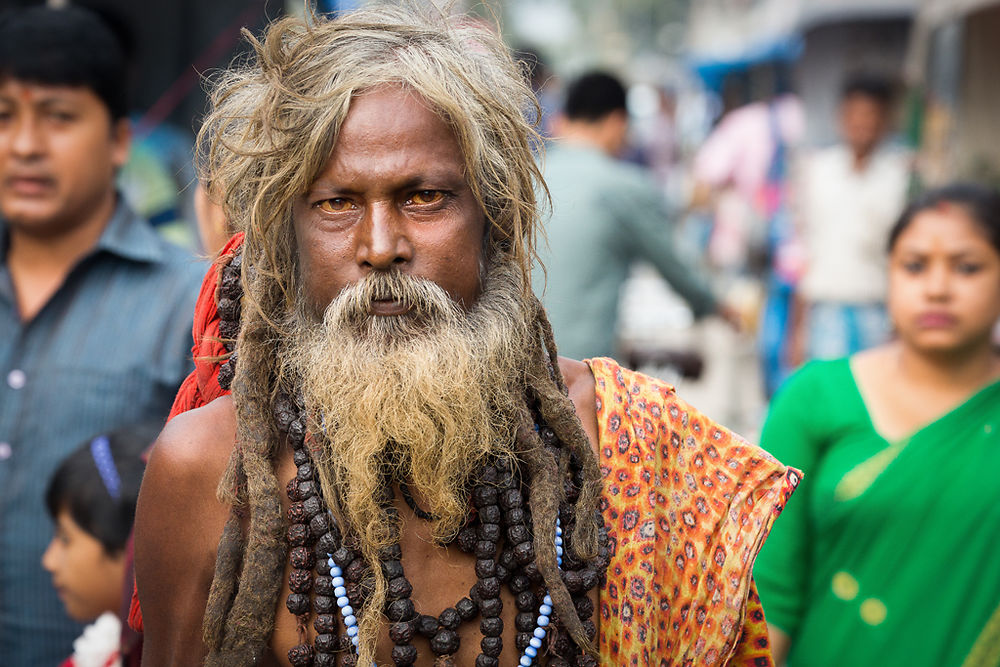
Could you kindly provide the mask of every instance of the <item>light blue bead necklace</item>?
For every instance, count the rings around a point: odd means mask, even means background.
[[[335,562],[332,555],[328,553],[328,562],[334,588],[334,595],[346,628],[346,633],[356,650],[358,643],[358,625],[354,610],[347,595],[346,584],[342,569]],[[521,667],[530,667],[537,656],[547,632],[552,612],[553,603],[550,595],[546,593],[540,606],[533,635],[528,645],[523,652],[518,663]],[[564,550],[561,523],[557,517],[555,533],[555,545],[557,565],[561,568]]]

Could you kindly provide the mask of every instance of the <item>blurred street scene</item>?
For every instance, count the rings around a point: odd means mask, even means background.
[[[671,214],[662,224],[683,259],[709,276],[715,294],[743,318],[739,332],[713,318],[695,320],[690,310],[641,258],[634,262],[620,296],[615,356],[672,379],[709,414],[750,437],[756,432],[766,399],[789,368],[779,355],[799,363],[805,357],[788,348],[775,302],[779,296],[791,303],[792,284],[800,278],[803,250],[794,235],[802,221],[797,183],[810,154],[838,142],[838,106],[842,85],[854,74],[882,76],[893,88],[884,142],[908,153],[907,193],[965,176],[994,184],[1000,180],[1000,143],[991,132],[992,113],[1000,94],[990,70],[1000,30],[1000,3],[983,0],[617,0],[506,0],[482,3],[466,1],[452,7],[500,25],[507,42],[533,67],[533,83],[542,106],[541,130],[550,134],[563,104],[566,83],[591,68],[614,72],[627,86],[628,140],[619,157],[648,170]],[[134,136],[130,160],[117,179],[125,197],[167,238],[197,253],[204,250],[196,228],[193,141],[206,100],[204,79],[246,50],[240,28],[256,30],[283,13],[302,13],[304,5],[296,0],[225,0],[213,3],[90,1],[79,4],[98,10],[116,25],[129,52]],[[361,0],[323,0],[317,7],[324,11],[348,10]],[[776,135],[769,116],[775,108],[782,118]],[[36,4],[5,0],[0,8]],[[780,165],[772,160],[780,143]]]
[[[618,355],[676,382],[680,392],[716,418],[753,439],[770,395],[788,372],[810,356],[803,331],[794,331],[796,285],[805,275],[809,248],[807,210],[835,206],[839,195],[807,195],[810,165],[816,155],[842,142],[842,90],[852,77],[879,78],[887,89],[884,126],[876,131],[880,157],[891,153],[895,165],[871,186],[883,209],[877,220],[857,223],[875,227],[851,267],[862,266],[880,281],[884,266],[884,236],[909,195],[961,177],[995,185],[1000,179],[1000,142],[991,130],[990,118],[1000,88],[988,73],[1000,25],[1000,3],[949,1],[706,0],[698,2],[507,2],[503,6],[514,43],[530,45],[550,73],[540,88],[548,109],[572,75],[597,66],[621,75],[629,85],[630,143],[623,157],[649,169],[674,215],[666,223],[683,258],[709,274],[717,295],[740,313],[744,323],[738,332],[717,318],[693,319],[691,311],[647,263],[637,261],[621,295],[618,323]],[[878,286],[860,299],[879,304]],[[838,209],[833,208],[827,228],[836,224]],[[857,350],[843,347],[835,357]],[[889,327],[882,317],[876,329]]]
[[[457,0],[446,9],[499,29],[537,93],[541,167],[552,187],[539,254],[550,272],[535,271],[535,287],[552,318],[557,346],[580,359],[605,355],[674,384],[679,395],[716,421],[757,443],[772,399],[790,376],[812,359],[843,359],[894,340],[888,280],[889,235],[910,200],[929,190],[959,180],[1000,188],[1000,76],[1000,0]],[[99,291],[113,281],[91,275],[93,294],[88,297],[70,243],[62,246],[63,273],[47,279],[30,314],[15,287],[14,269],[0,262],[0,294],[9,312],[0,312],[0,570],[4,586],[21,579],[1,563],[12,552],[47,584],[39,559],[50,534],[42,500],[45,482],[87,434],[111,455],[106,435],[133,424],[162,421],[191,364],[189,335],[200,276],[230,235],[210,182],[199,183],[193,157],[211,79],[251,50],[241,30],[255,34],[276,17],[305,12],[303,0],[48,0],[0,0],[0,11],[43,5],[93,9],[115,34],[126,62],[131,145],[119,166],[114,151],[128,140],[103,146],[109,181],[95,185],[109,205],[88,239],[99,256],[109,231],[143,219],[155,233],[120,252],[169,263],[152,294],[132,295],[135,313],[110,307]],[[83,627],[65,615],[53,588],[40,603],[25,579],[17,594],[62,624],[48,653],[65,657]],[[67,409],[62,432],[36,405],[61,404],[66,393],[97,397],[75,412]],[[14,603],[0,591],[5,633],[31,635]],[[141,337],[151,349],[135,349],[132,365],[104,363],[123,349],[108,342]],[[60,440],[30,474],[13,467],[26,452],[49,445]],[[359,7],[365,0],[317,0],[318,12],[337,12]],[[113,402],[112,384],[122,406],[149,398],[133,415]],[[140,284],[132,275],[115,274],[123,292]],[[51,306],[61,298],[74,315],[54,317]],[[0,253],[12,247],[0,212]],[[51,394],[27,397],[43,376]],[[24,188],[45,187],[36,174]],[[56,370],[35,371],[57,357]]]

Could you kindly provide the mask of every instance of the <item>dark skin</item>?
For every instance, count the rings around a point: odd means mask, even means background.
[[[342,289],[372,271],[399,270],[434,281],[466,308],[479,296],[479,270],[485,221],[465,181],[461,152],[450,130],[419,98],[399,88],[383,87],[355,98],[326,168],[295,208],[295,228],[307,296],[320,308]],[[236,435],[235,411],[230,396],[172,419],[153,448],[137,506],[135,547],[137,579],[145,624],[144,666],[199,664],[207,651],[200,640],[203,615],[214,572],[216,552],[230,508],[217,500],[216,490],[225,470]],[[419,612],[436,615],[466,595],[475,581],[474,558],[453,547],[434,546],[427,523],[417,518],[396,494],[402,525],[401,543],[407,575],[413,586],[412,600]],[[559,362],[578,415],[596,452],[598,438],[594,376],[586,364],[562,358]],[[295,619],[286,609],[288,565],[278,600],[270,651],[261,664],[287,665],[287,651],[298,643]],[[460,626],[461,645],[454,664],[474,665],[481,635],[476,621]],[[507,589],[503,591],[505,632],[502,665],[515,665],[518,659],[514,646],[514,600]],[[284,448],[274,465],[280,489],[296,474],[290,448]],[[385,630],[379,642],[376,657],[379,664],[391,664],[392,643]],[[401,316],[398,303],[378,302],[371,304],[374,316]],[[424,638],[413,640],[421,656],[416,665],[431,665],[434,657]],[[282,491],[280,500],[286,510],[290,502]]]

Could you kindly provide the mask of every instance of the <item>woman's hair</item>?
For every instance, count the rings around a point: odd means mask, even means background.
[[[67,511],[74,522],[100,542],[106,553],[116,554],[124,549],[133,525],[136,503],[145,465],[142,455],[155,439],[163,424],[149,422],[126,427],[89,439],[83,443],[60,464],[50,481],[45,494],[46,508],[54,521],[61,511]]]
[[[997,252],[1000,253],[1000,191],[988,186],[972,183],[955,183],[924,192],[908,204],[889,233],[887,245],[887,251],[891,253],[899,237],[919,213],[944,206],[953,205],[961,208],[981,229]]]

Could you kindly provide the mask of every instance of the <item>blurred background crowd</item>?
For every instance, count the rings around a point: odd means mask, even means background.
[[[487,3],[453,3],[477,21],[498,24],[528,73],[539,100],[538,128],[546,143],[542,163],[551,197],[541,258],[548,271],[534,276],[564,354],[577,358],[607,356],[675,383],[686,401],[757,443],[772,399],[796,370],[809,360],[842,359],[901,337],[903,348],[933,357],[921,336],[909,340],[892,295],[891,254],[933,232],[929,214],[960,219],[945,237],[984,242],[988,263],[998,259],[996,189],[1000,184],[1000,141],[994,120],[1000,105],[1000,0],[499,0]],[[124,56],[131,147],[119,166],[109,143],[114,216],[100,220],[89,243],[130,260],[174,266],[153,291],[133,297],[157,313],[141,325],[144,311],[103,310],[102,279],[137,285],[140,278],[93,271],[86,253],[59,250],[67,259],[31,305],[24,292],[25,233],[8,210],[0,209],[0,336],[0,597],[0,665],[44,665],[71,654],[80,628],[63,617],[62,606],[79,622],[119,611],[117,589],[97,604],[73,604],[73,574],[107,556],[115,567],[103,574],[116,585],[127,575],[126,528],[107,536],[95,516],[133,512],[139,473],[129,467],[150,439],[150,423],[164,420],[174,392],[189,368],[191,313],[205,259],[217,252],[228,237],[224,221],[193,166],[195,135],[207,102],[204,77],[248,53],[241,28],[256,32],[271,19],[304,11],[301,0],[149,0],[49,0],[48,8],[89,7],[108,25]],[[923,422],[881,416],[878,390],[866,390],[866,374],[888,378],[877,362],[851,369],[865,401],[852,406],[878,437],[861,462],[879,461],[867,484],[896,459]],[[858,598],[863,576],[835,562],[828,576],[815,567],[797,580],[806,590],[830,589],[838,604],[857,601],[865,629],[894,618],[883,597]],[[792,661],[810,665],[809,604],[767,580],[761,587],[767,614],[770,594]],[[766,438],[794,441],[809,420],[788,406],[764,428],[763,446],[810,474],[835,436],[818,435],[810,457]],[[89,565],[60,564],[59,551],[80,528],[98,542]],[[135,349],[144,365],[108,362],[107,340],[144,337],[158,350]],[[972,378],[966,390],[911,410],[926,417],[944,414],[977,392]],[[805,562],[810,546],[795,542],[767,566],[785,573]],[[149,223],[158,240],[121,239],[131,213]],[[993,328],[1000,284],[975,307],[985,331]],[[0,129],[15,115],[19,97],[5,88],[0,95]],[[793,382],[808,402],[833,386],[812,372],[813,387]],[[23,172],[13,190],[49,187],[36,172]],[[363,0],[319,0],[319,11],[350,10]],[[990,435],[993,427],[978,413],[960,421]],[[0,10],[19,10],[42,3],[0,0]],[[90,508],[106,491],[122,508]],[[993,588],[984,612],[988,618],[1000,600],[1000,588]],[[819,532],[809,517],[795,518],[804,533]],[[5,70],[3,84],[35,77]],[[989,334],[977,363],[994,358]],[[979,185],[942,192],[936,188],[958,181]],[[63,596],[49,590],[45,565]],[[47,507],[56,528],[38,522]],[[72,466],[93,467],[90,481]],[[8,141],[2,151],[22,150]]]

